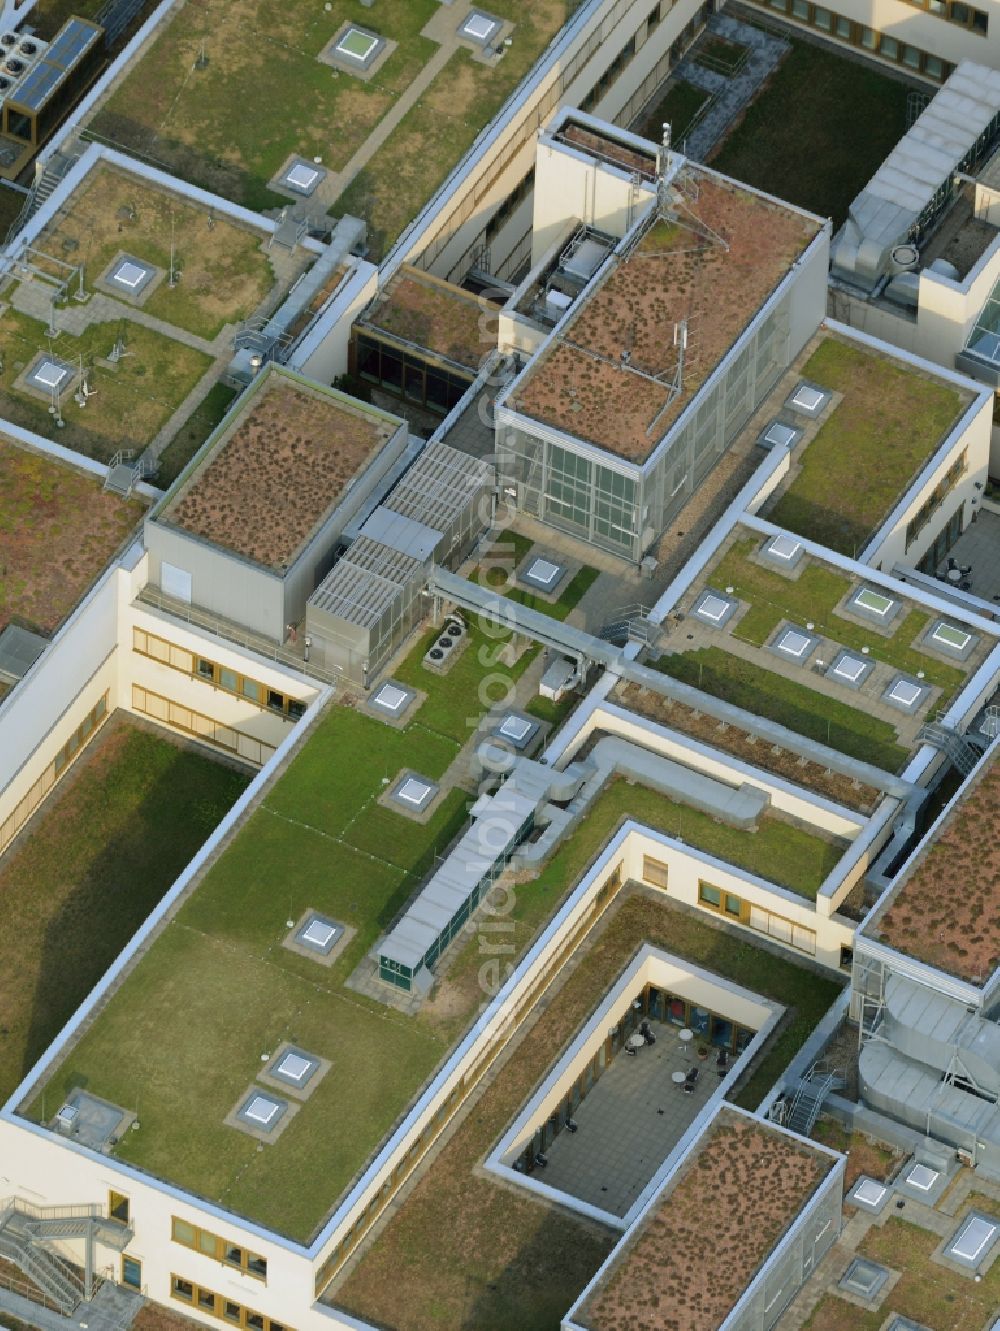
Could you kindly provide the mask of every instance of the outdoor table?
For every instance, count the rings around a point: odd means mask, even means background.
[[[686,1079],[686,1074],[681,1071],[675,1071],[671,1074],[671,1078],[674,1084],[679,1085],[683,1084]]]

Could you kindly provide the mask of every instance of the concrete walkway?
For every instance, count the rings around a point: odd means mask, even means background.
[[[459,43],[453,38],[440,47],[389,111],[370,133],[362,146],[349,160],[341,171],[328,174],[316,190],[313,199],[331,208],[340,196],[368,164],[445,67],[452,56],[459,48]]]
[[[225,345],[231,347],[235,325],[225,325],[214,339],[208,340],[154,317],[141,309],[99,292],[94,292],[85,303],[72,302],[55,310],[55,325],[58,330],[79,337],[93,324],[126,321],[140,325],[164,337],[211,356],[217,355]],[[11,305],[21,313],[47,324],[51,313],[50,288],[38,281],[21,281],[11,296]]]

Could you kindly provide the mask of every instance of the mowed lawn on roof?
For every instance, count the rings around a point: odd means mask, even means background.
[[[579,963],[546,998],[543,1040],[528,1034],[384,1228],[346,1278],[326,1298],[335,1306],[394,1331],[435,1331],[440,1326],[475,1326],[478,1331],[553,1331],[618,1237],[480,1174],[476,1167],[643,942],[659,946],[786,1006],[789,1015],[734,1098],[744,1107],[755,1107],[835,998],[840,985],[755,946],[749,938],[735,937],[690,913],[677,911],[665,898],[641,893],[627,895],[603,929],[579,949]],[[510,941],[519,954],[625,816],[669,832],[661,795],[618,781],[605,792],[573,835],[532,882],[518,885]],[[470,1007],[481,996],[479,940],[472,938],[442,984],[440,1012]]]
[[[142,1130],[129,1134],[117,1150],[123,1158],[297,1239],[309,1238],[473,1013],[453,1004],[444,1016],[434,1004],[416,1022],[345,987],[346,980],[465,823],[468,796],[453,789],[427,824],[418,824],[377,803],[378,796],[404,768],[441,778],[483,713],[479,685],[496,666],[495,643],[474,627],[469,647],[443,678],[423,669],[421,641],[396,673],[428,692],[408,728],[400,731],[351,708],[333,705],[280,779],[60,1068],[46,1096],[63,1096],[83,1078],[95,1093],[128,1106],[142,1096]],[[663,825],[708,850],[813,895],[843,848],[770,818],[752,838],[658,796],[654,804]],[[285,1038],[329,1059],[334,1066],[276,1143],[259,1152],[255,1141],[222,1122],[259,1069],[261,1056]],[[296,920],[312,907],[357,931],[329,970],[282,947],[289,919]],[[536,925],[567,886],[554,893],[532,892],[528,899],[541,903]]]
[[[828,413],[816,436],[794,459],[801,469],[764,515],[776,524],[848,556],[856,557],[948,434],[968,400],[958,390],[898,362],[829,337],[820,344],[802,369],[803,377],[844,396]]]
[[[861,709],[820,693],[804,684],[713,646],[692,651],[665,654],[651,664],[657,669],[756,716],[779,723],[787,729],[889,772],[898,772],[909,756],[909,749],[900,744],[895,727]]]
[[[268,233],[241,224],[208,207],[182,199],[180,195],[145,182],[139,177],[102,162],[92,170],[34,242],[43,253],[83,264],[87,290],[92,290],[122,251],[168,274],[172,258],[182,278],[173,286],[162,280],[143,302],[144,312],[173,326],[212,341],[225,325],[238,323],[253,314],[277,282],[264,246]],[[40,257],[34,261],[44,269],[47,261]]]
[[[100,478],[0,437],[0,631],[12,618],[36,631],[50,635],[89,588],[140,521],[145,506],[136,499],[126,500],[103,492]]]
[[[374,10],[355,0],[332,0],[331,8],[295,0],[277,6],[264,0],[234,6],[225,0],[182,6],[92,121],[97,136],[148,157],[179,176],[257,210],[284,202],[266,187],[291,153],[320,158],[330,172],[341,172],[442,47],[420,32],[439,12],[439,0],[381,0]],[[475,61],[469,52],[456,48],[411,109],[337,200],[333,210],[367,218],[371,258],[381,258],[501,106],[578,5],[580,0],[538,0],[529,7],[516,0],[494,0],[488,11],[517,24],[512,46],[494,67]],[[384,63],[365,81],[317,59],[348,21],[398,43]],[[247,108],[261,105],[266,90],[266,111],[248,116]],[[202,51],[208,63],[195,68]]]
[[[166,731],[153,732],[118,713],[69,772],[32,823],[0,860],[0,893],[5,923],[0,933],[0,1101],[6,1099],[247,785],[248,776],[182,744]]]
[[[48,342],[44,324],[8,307],[0,316],[0,344],[4,352],[0,368],[0,417],[106,464],[121,448],[141,451],[154,439],[210,368],[213,360],[206,354],[138,324],[113,322],[91,324],[79,337],[63,333]],[[64,425],[59,429],[49,409],[51,402],[14,384],[18,377],[41,353],[52,354],[77,370],[82,359],[92,394],[81,408],[71,392],[63,392],[59,403]],[[126,354],[113,366],[103,364],[120,336],[124,337]]]
[[[810,560],[794,579],[767,568],[748,557],[762,544],[758,537],[737,540],[706,576],[705,581],[715,587],[733,586],[735,596],[751,606],[734,625],[733,635],[758,647],[767,643],[784,618],[802,624],[814,622],[816,631],[840,646],[863,652],[873,661],[882,661],[910,675],[922,671],[927,683],[943,690],[937,706],[944,707],[966,678],[968,671],[942,661],[914,645],[928,627],[932,618],[929,612],[908,608],[890,635],[877,633],[835,613],[835,609],[859,582],[816,560]]]
[[[990,1319],[1000,1305],[1000,1263],[991,1263],[978,1284],[968,1274],[951,1270],[933,1258],[942,1236],[894,1215],[882,1226],[873,1226],[858,1246],[857,1253],[902,1274],[876,1310],[867,1310],[832,1293],[826,1294],[803,1325],[805,1331],[881,1331],[894,1312],[912,1323],[936,1331],[976,1331],[991,1324]],[[982,1194],[973,1194],[969,1200],[973,1207],[1000,1220],[1000,1203]],[[960,1223],[957,1218],[948,1221],[949,1233]]]
[[[307,1239],[446,1051],[443,1039],[400,1014],[345,987],[345,981],[464,823],[468,795],[453,789],[426,825],[377,804],[385,783],[406,767],[438,779],[458,752],[459,744],[416,723],[403,732],[340,704],[332,706],[283,775],[55,1074],[47,1104],[81,1083],[118,1104],[141,1102],[141,1130],[129,1134],[118,1149],[119,1157],[299,1240]],[[258,1152],[256,1140],[222,1122],[260,1070],[260,1056],[285,1039],[331,1060],[332,1068],[277,1142]],[[282,946],[289,918],[296,921],[311,907],[357,931],[329,969]]]

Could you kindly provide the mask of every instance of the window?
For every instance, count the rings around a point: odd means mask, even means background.
[[[287,716],[292,721],[298,720],[306,711],[307,703],[290,697],[279,690],[205,657],[197,656],[152,633],[136,628],[133,632],[133,650],[183,673],[211,684],[268,710]]]
[[[766,908],[747,901],[734,893],[726,892],[703,880],[698,887],[698,901],[700,905],[734,922],[748,927],[769,937],[810,955],[816,955],[816,932]]]
[[[172,1240],[210,1257],[257,1279],[267,1281],[267,1262],[266,1258],[227,1241],[210,1231],[203,1229],[175,1216],[172,1220]]]
[[[137,1258],[122,1254],[121,1263],[121,1284],[135,1290],[142,1290],[142,1262]]]
[[[173,1297],[187,1303],[194,1303],[194,1287],[192,1283],[182,1278],[173,1276],[171,1290]]]
[[[107,693],[91,709],[55,756],[52,763],[23,798],[13,812],[0,826],[0,851],[10,841],[58,778],[62,775],[107,715]]]
[[[648,856],[644,856],[642,877],[645,881],[658,888],[667,889],[668,885],[668,865],[663,862]]]
[[[117,1220],[126,1225],[130,1224],[130,1205],[128,1196],[113,1190],[108,1195],[108,1214],[110,1218]]]
[[[174,1298],[234,1326],[242,1327],[246,1331],[291,1331],[287,1326],[233,1300],[174,1274],[171,1278],[171,1293]]]
[[[955,487],[967,469],[967,450],[963,450],[920,507],[907,525],[906,532],[906,550],[910,548],[931,519],[934,514]]]

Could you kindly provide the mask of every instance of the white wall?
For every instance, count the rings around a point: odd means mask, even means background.
[[[1000,69],[1000,4],[995,0],[974,0],[974,7],[989,13],[989,34],[985,36],[899,0],[836,0],[827,7],[835,14],[894,37],[953,64],[966,59]],[[757,0],[750,0],[753,5],[783,20],[795,21],[790,14],[779,14]],[[880,61],[901,72],[911,74],[906,68],[891,61]]]

